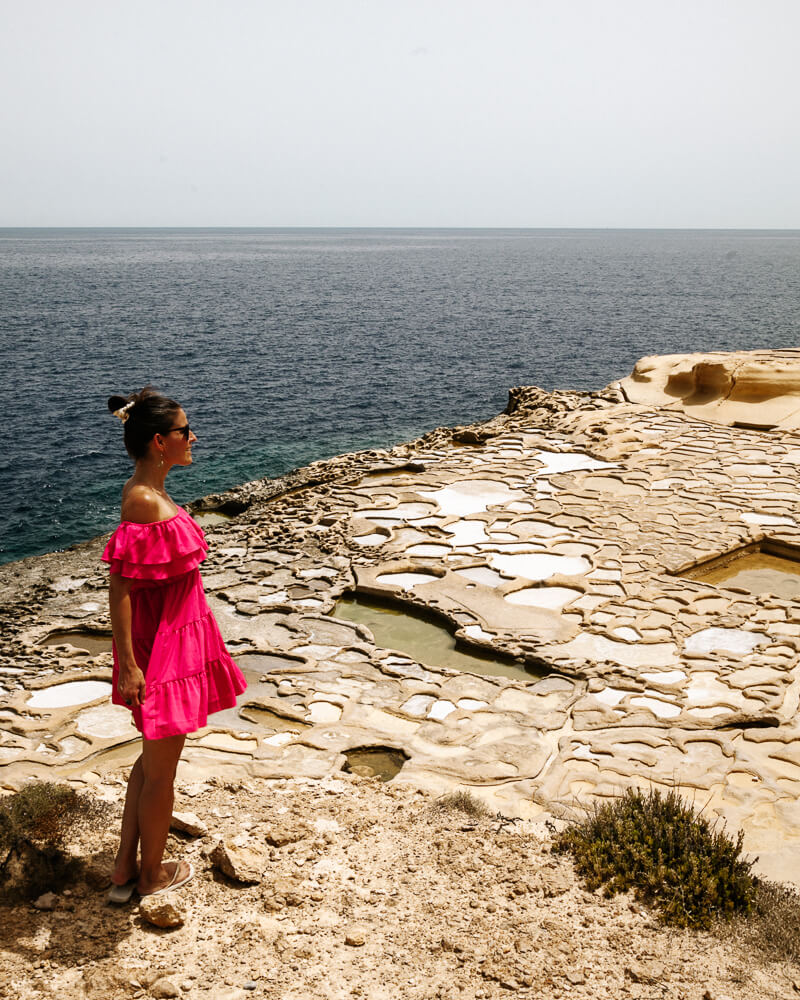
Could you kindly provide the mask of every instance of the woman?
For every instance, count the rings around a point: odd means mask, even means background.
[[[164,480],[172,467],[192,464],[191,445],[197,440],[180,405],[149,387],[128,397],[111,396],[108,408],[124,422],[124,444],[136,467],[122,491],[121,523],[111,537],[101,559],[110,563],[109,601],[113,634],[114,664],[112,702],[131,708],[134,723],[142,735],[142,752],[130,773],[109,901],[127,902],[135,887],[142,896],[182,886],[194,875],[187,861],[162,861],[172,814],[175,772],[186,734],[206,725],[207,714],[232,707],[247,684],[223,644],[219,629],[205,598],[198,567],[207,550],[202,529],[166,492]]]

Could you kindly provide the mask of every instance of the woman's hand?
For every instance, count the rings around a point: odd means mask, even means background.
[[[128,663],[120,663],[118,678],[118,690],[125,703],[132,707],[139,706],[144,703],[146,692],[146,686],[144,674],[135,663],[135,660]]]

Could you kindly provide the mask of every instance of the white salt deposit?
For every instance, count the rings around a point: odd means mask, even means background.
[[[608,661],[631,667],[646,667],[673,666],[677,660],[677,649],[673,643],[639,643],[633,644],[611,640],[595,633],[583,632],[573,640],[558,647],[551,647],[551,652],[555,652],[559,655],[581,660]]]
[[[342,709],[338,706],[326,701],[316,701],[310,705],[308,720],[315,724],[321,724],[337,722],[341,717],[342,713]]]
[[[465,626],[463,631],[470,639],[477,639],[490,640],[494,638],[493,634],[483,630],[481,626],[476,624]]]
[[[630,692],[608,686],[597,692],[592,692],[592,696],[603,704],[614,707]]]
[[[536,473],[537,476],[546,476],[558,473],[582,470],[590,470],[614,467],[614,463],[610,463],[595,459],[583,453],[559,453],[543,451],[534,452],[533,457],[543,463],[544,468]]]
[[[759,525],[781,525],[796,526],[797,522],[791,518],[787,517],[769,515],[757,513],[745,513],[741,515],[741,519],[747,523]]]
[[[76,681],[56,685],[36,691],[27,702],[28,706],[34,708],[60,708],[84,704],[111,695],[111,684],[105,681]]]
[[[411,501],[399,502],[394,508],[373,508],[354,512],[356,517],[372,520],[376,523],[380,523],[377,519],[385,517],[407,521],[413,521],[430,515],[433,509],[430,504]]]
[[[675,669],[675,670],[655,672],[642,672],[641,677],[647,681],[669,685],[678,683],[686,678],[686,674],[683,670]]]
[[[651,711],[659,718],[671,718],[675,717],[681,713],[681,708],[673,704],[654,698],[641,696],[643,697],[635,697],[631,699],[631,704],[645,708]]]
[[[480,566],[456,570],[456,574],[474,582],[482,584],[491,587],[496,587],[502,580],[500,574],[486,566]]]
[[[262,742],[266,745],[275,746],[282,746],[293,741],[299,733],[299,728],[297,732],[287,731],[278,733],[264,738]]]
[[[288,592],[285,590],[281,590],[270,594],[259,596],[258,603],[263,605],[267,605],[287,602],[289,598]]]
[[[490,559],[492,565],[506,575],[535,581],[544,580],[557,573],[568,576],[581,575],[591,569],[591,563],[583,557],[571,557],[540,553],[513,555],[493,555]]]
[[[109,703],[84,710],[78,715],[76,726],[77,732],[83,735],[98,739],[130,739],[136,736],[136,731],[131,721],[131,713],[127,709]]]
[[[452,536],[452,542],[457,547],[476,544],[487,540],[487,536],[485,530],[485,525],[483,521],[473,521],[461,520],[444,526],[445,531]]]
[[[581,591],[571,588],[545,586],[545,587],[526,588],[504,595],[504,599],[510,604],[551,609],[560,609],[573,600],[580,596]]]
[[[456,705],[447,700],[437,700],[428,713],[428,718],[439,720],[443,719],[456,710]]]
[[[372,533],[363,535],[356,536],[352,539],[358,544],[364,546],[374,546],[382,544],[388,540],[386,535],[379,533]]]
[[[459,709],[467,711],[475,711],[479,709],[488,707],[488,702],[468,698],[464,698],[459,700],[457,704]]]
[[[612,630],[612,635],[629,642],[636,642],[641,640],[641,634],[636,629],[626,626],[621,626]]]
[[[485,511],[490,506],[505,504],[523,497],[524,493],[512,490],[503,482],[487,480],[464,480],[453,485],[429,492],[418,491],[420,496],[428,497],[437,503],[441,512],[446,515],[463,515]]]
[[[450,547],[444,544],[428,543],[423,543],[412,546],[406,550],[406,554],[410,556],[429,557],[438,557],[446,555],[450,552]]]
[[[402,587],[404,590],[418,585],[434,582],[438,577],[432,574],[407,572],[383,574],[377,577],[377,582],[379,583]]]
[[[758,646],[768,641],[768,636],[763,633],[746,631],[741,629],[707,628],[688,637],[685,642],[684,649],[686,653],[706,653],[718,651],[724,651],[740,654],[749,654]]]
[[[401,710],[410,715],[420,717],[426,715],[435,700],[434,696],[424,695],[413,695],[401,706]]]

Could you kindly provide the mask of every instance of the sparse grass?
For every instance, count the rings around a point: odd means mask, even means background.
[[[83,864],[65,849],[66,836],[87,828],[108,816],[110,806],[66,785],[49,782],[31,782],[18,792],[0,799],[0,898],[34,898],[47,890],[58,890],[81,870]]]
[[[646,793],[629,789],[619,798],[595,807],[583,821],[570,826],[555,838],[555,850],[571,852],[578,871],[591,891],[603,887],[607,896],[631,889],[641,898],[656,905],[664,923],[680,927],[710,928],[716,921],[750,913],[756,901],[756,880],[751,873],[752,863],[740,858],[743,836],[740,832],[735,842],[701,816],[673,790],[663,795],[657,788]]]
[[[490,815],[490,811],[481,800],[471,793],[464,790],[458,790],[439,797],[431,806],[432,811],[440,813],[451,811],[461,812],[473,818],[480,818]]]
[[[748,944],[761,959],[780,961],[788,961],[800,966],[800,894],[790,886],[763,880],[757,880],[754,904],[751,912],[745,917],[719,928],[734,935],[738,942]]]

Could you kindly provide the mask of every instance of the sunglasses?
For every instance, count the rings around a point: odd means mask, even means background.
[[[167,433],[179,432],[184,438],[184,439],[188,441],[191,431],[190,425],[187,423],[186,425],[179,427],[175,427],[170,429]]]

